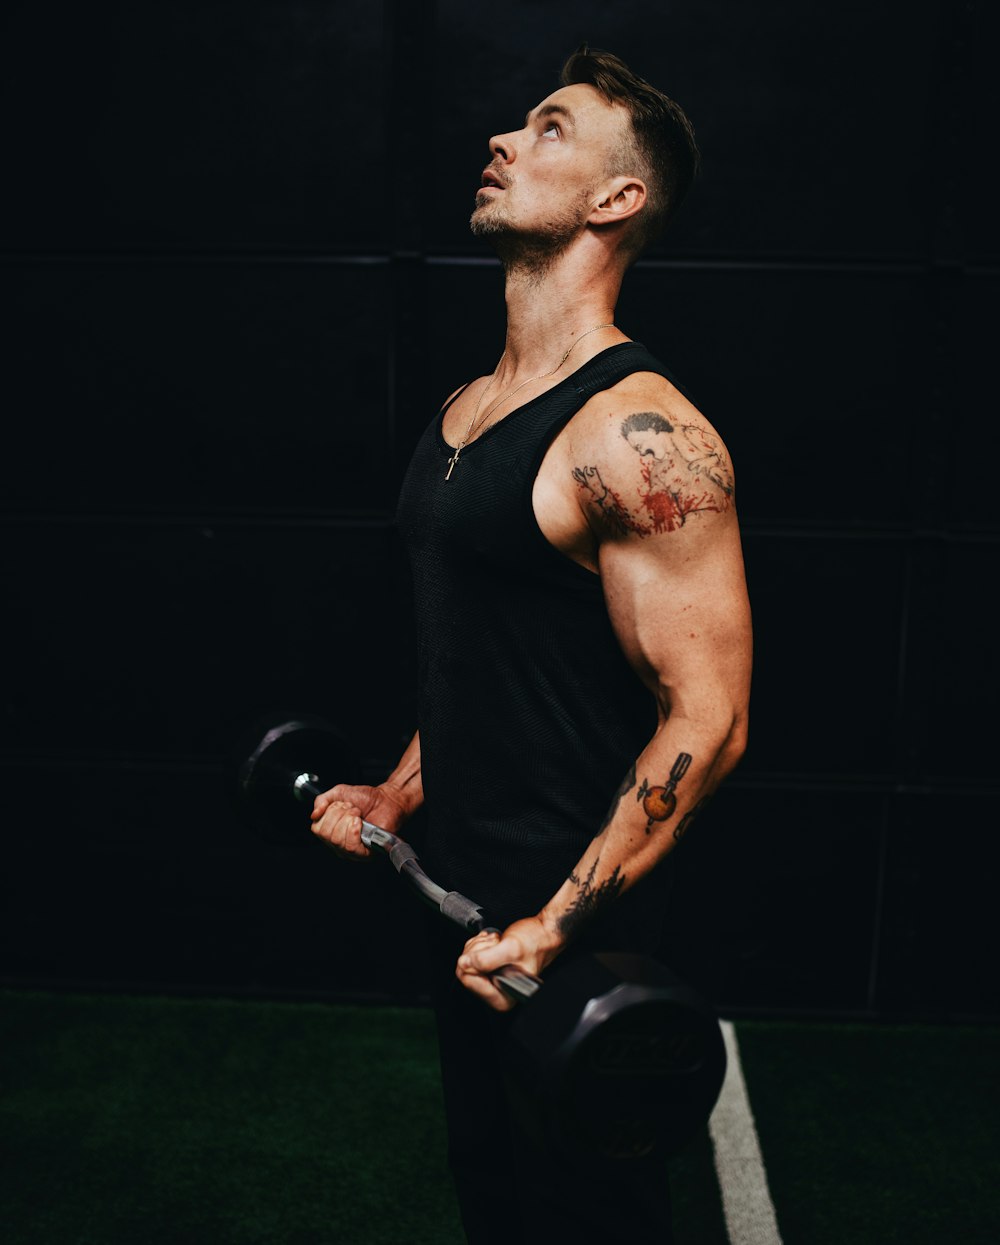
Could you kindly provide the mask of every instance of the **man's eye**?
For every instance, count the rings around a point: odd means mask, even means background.
[[[559,134],[559,128],[556,123],[549,123],[542,132],[543,136],[547,135],[551,133],[557,135]]]

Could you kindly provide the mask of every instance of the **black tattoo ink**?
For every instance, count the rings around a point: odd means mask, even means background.
[[[664,417],[655,412],[646,411],[642,412],[634,412],[626,417],[621,426],[621,436],[628,441],[629,434],[647,431],[660,432],[670,434],[674,433],[674,426]]]
[[[636,766],[634,762],[614,796],[610,807],[598,831],[598,836],[606,830],[613,818],[624,796],[634,787],[636,780]]]
[[[633,520],[619,495],[606,486],[596,466],[575,467],[571,473],[578,485],[590,494],[590,501],[597,510],[599,519],[608,532],[614,536],[622,536],[631,531],[646,535],[645,527]]]
[[[579,888],[579,894],[559,920],[560,931],[569,936],[592,919],[596,913],[615,900],[625,885],[626,877],[617,865],[612,874],[595,887],[594,879],[600,858],[599,856],[592,865],[586,878],[582,882],[576,875],[571,873],[568,880]]]
[[[673,831],[673,837],[675,841],[679,843],[685,834],[691,823],[698,815],[704,806],[708,801],[709,797],[705,796],[684,815]]]
[[[637,490],[638,506],[629,489],[626,495],[605,484],[596,465],[576,467],[572,473],[595,517],[613,538],[634,535],[643,537],[680,530],[692,515],[726,512],[732,505],[734,493],[733,475],[722,442],[707,427],[699,423],[675,424],[654,410],[629,413],[620,424],[621,435],[639,457],[641,482]]]
[[[650,786],[648,779],[644,779],[637,793],[637,801],[641,801],[648,820],[645,828],[647,835],[651,834],[654,824],[664,822],[672,816],[676,808],[676,799],[675,792],[677,785],[686,773],[692,762],[692,755],[681,751],[674,763],[667,782],[661,786]]]

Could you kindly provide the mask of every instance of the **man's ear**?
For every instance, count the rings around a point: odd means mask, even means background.
[[[639,178],[620,176],[609,180],[600,190],[598,200],[592,208],[587,222],[598,225],[607,225],[620,223],[636,215],[647,202],[647,190],[645,184]]]

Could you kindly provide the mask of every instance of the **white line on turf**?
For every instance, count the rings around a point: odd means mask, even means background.
[[[782,1245],[756,1130],[744,1080],[733,1022],[723,1021],[722,1026],[727,1053],[728,1067],[720,1096],[710,1119],[709,1126],[727,1230],[731,1245]]]

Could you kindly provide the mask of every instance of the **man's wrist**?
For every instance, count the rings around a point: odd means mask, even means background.
[[[380,784],[379,788],[387,799],[399,808],[402,816],[407,819],[419,808],[423,801],[422,789],[409,783],[397,784],[390,776]]]
[[[545,932],[547,945],[554,955],[560,953],[565,947],[568,941],[562,925],[560,914],[549,905],[546,905],[537,915],[537,919],[543,927]]]

